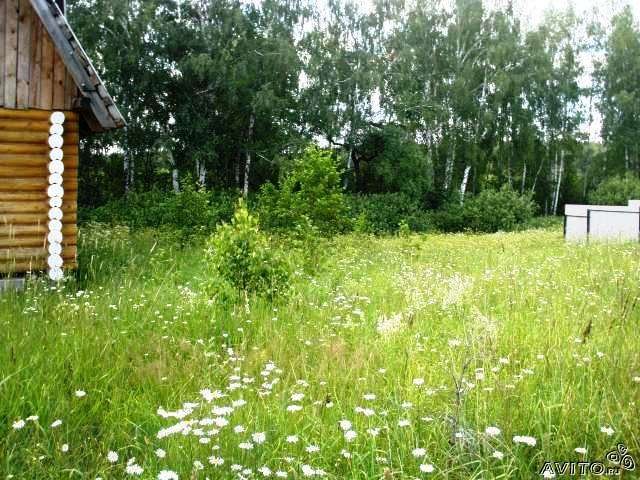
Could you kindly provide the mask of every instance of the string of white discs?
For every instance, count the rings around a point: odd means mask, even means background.
[[[64,276],[63,270],[62,245],[63,238],[61,221],[63,216],[62,207],[64,192],[62,185],[64,168],[62,151],[65,116],[63,112],[57,111],[51,114],[48,144],[51,149],[49,153],[50,161],[48,165],[49,175],[49,186],[46,192],[49,198],[48,225],[48,254],[47,262],[49,269],[49,276],[52,281],[61,281]]]

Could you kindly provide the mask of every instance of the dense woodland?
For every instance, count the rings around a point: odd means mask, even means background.
[[[321,7],[306,0],[264,0],[256,3],[233,0],[70,0],[68,18],[115,97],[129,126],[112,134],[87,138],[82,142],[81,203],[92,208],[134,191],[177,191],[188,182],[216,191],[237,190],[251,196],[267,182],[275,182],[289,163],[310,141],[333,150],[343,172],[341,182],[347,192],[365,194],[401,193],[429,210],[488,189],[508,187],[517,193],[531,194],[541,213],[560,213],[563,203],[584,201],[600,183],[615,176],[640,175],[640,31],[629,7],[613,12],[611,23],[599,24],[585,21],[569,11],[549,16],[540,25],[525,27],[508,2],[496,10],[481,0],[437,1],[376,0],[365,10],[359,1],[329,0]],[[590,143],[585,132],[596,111],[602,116],[602,143]]]

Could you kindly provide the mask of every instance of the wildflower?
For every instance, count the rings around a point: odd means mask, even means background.
[[[301,411],[303,407],[301,405],[293,404],[288,406],[287,407],[287,411],[292,412],[296,412]]]
[[[243,450],[249,450],[253,449],[253,444],[250,442],[243,442],[239,444],[238,447],[239,448]]]
[[[241,425],[238,425],[234,427],[234,433],[238,434],[241,433],[245,432],[245,427]]]
[[[286,442],[289,443],[296,443],[300,440],[299,439],[297,435],[290,435],[286,437]]]
[[[577,453],[583,455],[587,453],[587,449],[583,447],[578,447],[573,450]]]
[[[554,472],[549,470],[545,470],[542,474],[542,477],[545,478],[555,478],[555,476],[556,476]]]
[[[214,466],[222,466],[224,463],[224,459],[221,457],[216,456],[212,456],[208,458],[209,463]],[[233,470],[233,465],[232,468]]]
[[[416,458],[424,457],[426,454],[426,449],[422,448],[416,448],[412,450],[412,455]]]
[[[140,466],[135,463],[133,463],[126,466],[125,471],[128,475],[132,475],[139,476],[144,472],[144,469]]]
[[[320,448],[316,445],[310,445],[304,449],[308,452],[306,453],[316,453],[320,451]]]
[[[537,442],[535,438],[534,437],[526,436],[514,436],[513,438],[513,442],[516,443],[521,443],[525,444],[529,446],[535,446]]]
[[[178,480],[179,478],[177,473],[173,471],[169,470],[163,470],[161,471],[160,471],[157,477],[158,480]]]
[[[75,391],[75,395],[77,398],[81,398],[85,396],[86,396],[86,392],[82,390],[77,390]]]
[[[118,461],[119,457],[118,453],[114,451],[109,451],[107,454],[107,459],[109,463],[115,463]]]
[[[426,473],[432,473],[435,469],[433,465],[431,464],[421,464],[420,467],[419,466],[421,472]]]
[[[411,425],[410,421],[406,419],[402,419],[398,421],[398,426],[401,427],[407,427]]]
[[[604,426],[600,428],[600,430],[601,432],[607,434],[605,435],[611,436],[615,433],[614,429],[609,426]]]
[[[634,376],[633,378],[633,382],[638,383],[640,383],[640,376]]]
[[[279,470],[275,472],[275,476],[279,478],[287,478],[287,476],[288,476],[286,472],[281,470]]]
[[[363,398],[368,401],[372,401],[376,399],[376,395],[371,393],[368,393],[363,395]]]
[[[489,436],[494,437],[500,435],[501,431],[498,427],[492,426],[490,426],[485,429],[485,434]]]
[[[258,467],[258,472],[260,472],[264,477],[268,477],[271,476],[272,472],[267,466],[263,466],[259,468]]]
[[[61,447],[61,451],[64,453],[68,452],[69,448],[69,445],[65,443]]]
[[[344,449],[342,449],[341,452],[341,454],[344,458],[349,459],[352,457],[351,453]]]
[[[339,422],[341,429],[344,431],[350,430],[352,426],[352,423],[348,420],[343,420],[345,419],[339,421],[341,422]]]
[[[302,393],[295,393],[291,395],[291,401],[294,402],[299,402],[304,399],[304,394]]]
[[[266,438],[266,434],[263,432],[256,432],[258,433],[254,433],[252,436],[253,441],[257,444],[261,444],[265,442]]]
[[[374,437],[375,437],[379,435],[380,429],[378,428],[369,428],[368,430],[367,428],[367,433]]]
[[[413,385],[416,386],[422,386],[424,383],[424,378],[416,378],[414,379],[413,380]]]
[[[500,460],[504,458],[504,453],[502,453],[502,452],[497,450],[492,453],[492,457]]]
[[[155,450],[155,455],[159,458],[165,458],[166,454],[166,453],[163,449],[159,448]]]
[[[18,430],[23,428],[26,424],[24,420],[21,419],[14,422],[13,422],[12,426],[14,430]]]
[[[310,465],[304,464],[301,467],[302,472],[303,476],[308,477],[316,475],[316,470],[312,467]]]
[[[60,419],[56,420],[51,424],[51,428],[56,428],[62,424],[62,420],[58,420]]]
[[[32,415],[26,418],[27,421],[35,422],[38,421],[39,417],[40,416],[34,415]]]
[[[352,441],[357,437],[357,433],[356,432],[352,430],[349,430],[344,433],[344,437],[347,442],[351,442]]]

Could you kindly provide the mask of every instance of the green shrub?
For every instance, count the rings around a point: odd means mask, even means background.
[[[238,291],[259,295],[273,296],[285,290],[290,276],[290,270],[279,250],[273,247],[266,235],[259,230],[257,219],[249,213],[241,201],[237,207],[231,222],[220,225],[207,243],[206,256],[212,267],[220,277]]]
[[[640,178],[630,173],[624,176],[618,176],[612,177],[602,182],[598,186],[589,196],[589,201],[591,204],[610,205],[627,205],[628,200],[636,199],[640,199]]]
[[[331,235],[345,230],[348,224],[346,214],[347,208],[345,198],[340,185],[340,173],[331,153],[314,147],[308,147],[300,158],[295,159],[289,171],[282,176],[277,187],[270,183],[262,186],[258,201],[258,207],[261,223],[267,229],[286,231],[297,228],[309,221],[323,235]]]
[[[506,187],[500,190],[488,189],[473,197],[468,198],[462,207],[459,202],[451,202],[442,209],[432,214],[432,220],[438,229],[445,232],[455,232],[466,231],[485,232],[510,231],[532,219],[537,207],[529,195],[521,195]]]
[[[212,231],[218,223],[230,220],[233,214],[233,203],[236,197],[233,193],[221,191],[208,191],[203,188],[196,188],[186,182],[178,193],[155,190],[139,193],[133,192],[121,198],[91,210],[83,210],[81,219],[82,223],[95,221],[114,225],[125,225],[135,229],[165,226],[178,229],[188,234],[197,233],[201,231]]]
[[[404,220],[403,220],[399,222],[398,233],[398,235],[405,238],[410,236],[411,232],[411,230],[408,223]]]
[[[408,195],[401,193],[387,193],[383,194],[359,195],[349,195],[349,210],[354,230],[360,233],[389,234],[397,232],[401,222],[405,222],[411,231],[422,232],[428,230],[430,226],[427,212],[422,210],[416,201],[412,200]]]
[[[521,195],[511,189],[504,187],[500,190],[485,189],[478,195],[469,199],[465,204],[463,209],[465,218],[471,230],[479,232],[486,232],[509,231],[531,219],[536,211],[536,206],[530,195]]]

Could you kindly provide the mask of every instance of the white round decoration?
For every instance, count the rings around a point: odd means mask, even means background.
[[[50,123],[53,124],[58,124],[62,125],[65,121],[65,117],[64,113],[60,111],[56,111],[51,114],[50,119]]]
[[[62,247],[60,243],[54,242],[53,242],[49,244],[48,249],[48,253],[51,255],[60,255],[62,251]]]
[[[48,227],[50,232],[57,232],[55,231],[61,232],[62,228],[62,224],[60,220],[54,219],[53,219],[48,222]]]
[[[49,278],[53,281],[59,281],[64,279],[62,251],[62,223],[63,213],[61,208],[63,203],[64,190],[62,186],[63,180],[62,174],[64,170],[62,146],[64,142],[63,137],[65,116],[63,112],[57,111],[51,114],[48,144],[51,149],[49,153],[50,160],[48,167],[50,174],[48,179],[49,183],[47,190],[50,208],[48,212],[48,228],[49,232],[47,236],[49,256],[47,262],[49,269]]]
[[[53,267],[55,268],[50,268],[49,273],[49,278],[54,281],[59,281],[63,279],[64,275],[64,274],[62,269],[58,267]]]
[[[49,145],[52,149],[57,148],[61,148],[63,144],[63,139],[61,135],[51,135],[49,138],[48,143]]]
[[[47,193],[50,198],[57,197],[63,197],[64,195],[64,189],[59,185],[53,184],[55,185],[50,185],[47,190]]]
[[[59,174],[61,175],[64,171],[64,165],[62,161],[60,160],[52,160],[48,165],[48,169],[51,174]]]
[[[61,243],[63,239],[62,231],[58,230],[56,231],[50,231],[47,236],[47,240],[50,244],[55,243]]]
[[[61,161],[63,158],[63,152],[61,148],[55,148],[50,151],[49,156],[50,160],[55,161]]]
[[[54,173],[50,175],[48,180],[50,185],[61,185],[63,182],[63,176],[58,173]]]
[[[51,208],[48,213],[48,216],[50,220],[61,220],[63,217],[63,213],[61,209],[57,207],[53,208]]]
[[[64,131],[64,130],[63,126],[60,124],[52,124],[49,130],[49,134],[52,135],[62,135]]]
[[[61,256],[59,255],[50,255],[47,260],[47,262],[50,268],[61,268],[63,264],[63,260]]]

